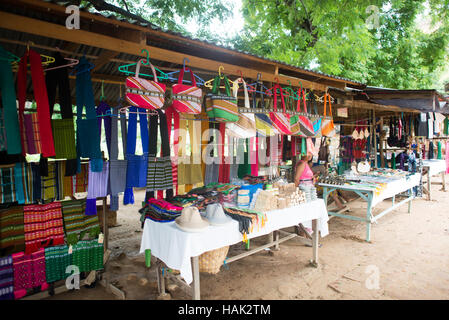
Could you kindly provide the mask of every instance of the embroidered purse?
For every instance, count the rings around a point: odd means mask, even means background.
[[[196,86],[196,81],[195,77],[193,73],[189,68],[185,68],[186,71],[190,71],[191,76],[192,86],[181,84],[184,76],[184,69],[181,70],[179,75],[178,84],[173,85],[172,89],[173,95],[173,106],[177,111],[182,113],[197,114],[201,113],[201,106],[202,90]]]

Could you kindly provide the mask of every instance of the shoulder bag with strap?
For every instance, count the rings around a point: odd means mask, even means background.
[[[269,116],[265,113],[256,113],[255,118],[256,130],[259,135],[264,137],[269,136],[275,136],[279,132],[274,128]],[[252,95],[252,100],[253,108],[260,108],[265,111],[265,107],[264,94],[262,93],[263,87],[262,82],[256,82],[256,89]],[[256,91],[260,91],[260,100],[258,105],[257,100]]]
[[[165,101],[165,97],[166,85],[159,82],[153,65],[149,63],[153,73],[154,81],[145,79],[139,77],[139,73],[142,61],[143,60],[139,60],[136,67],[136,73],[134,77],[126,77],[126,100],[131,106],[135,106],[146,109],[159,109],[163,107]]]
[[[177,84],[173,85],[172,89],[173,95],[173,106],[178,112],[192,114],[197,114],[201,113],[201,109],[202,89],[197,87],[195,77],[193,73],[190,69],[186,67],[180,70],[180,72]],[[184,71],[190,71],[192,84],[191,86],[182,84],[183,79],[184,75]]]
[[[228,135],[232,137],[239,138],[247,138],[256,136],[256,129],[255,118],[254,113],[239,113],[239,120],[234,123],[226,123],[226,130]],[[234,80],[233,91],[233,96],[237,99],[238,95],[239,83],[243,83],[244,97],[244,107],[248,109],[250,108],[249,96],[245,81],[241,78]]]
[[[306,137],[310,137],[315,136],[315,133],[312,121],[306,116],[302,115],[296,115],[291,117],[292,134]],[[307,113],[306,99],[305,92],[301,87],[298,91],[299,98],[297,104],[297,112],[301,112],[301,100],[303,101],[304,113]]]
[[[218,76],[214,78],[213,84],[212,93],[206,95],[206,111],[209,118],[213,118],[219,122],[237,122],[239,119],[239,114],[237,104],[237,99],[232,95],[228,79],[226,75]],[[219,86],[223,76],[225,88],[225,94],[220,93]]]
[[[286,112],[284,97],[282,90],[279,84],[275,84],[273,87],[274,102],[273,106],[274,112],[270,112],[270,118],[272,122],[274,128],[276,128],[279,133],[285,135],[292,135],[291,129],[290,120],[291,115]],[[278,100],[277,99],[278,94],[277,93],[277,89],[279,89],[279,93],[281,98],[281,104],[284,112],[277,112],[277,104]]]
[[[324,97],[324,117],[322,125],[321,130],[323,136],[331,137],[335,136],[336,133],[334,123],[332,117],[331,99],[330,95],[326,93]],[[327,109],[326,107],[328,103],[329,105],[329,118],[325,117],[327,116]]]

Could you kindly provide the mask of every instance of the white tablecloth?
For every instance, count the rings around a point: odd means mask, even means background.
[[[384,200],[392,197],[398,194],[406,191],[414,187],[419,185],[421,177],[420,173],[416,173],[406,178],[394,180],[388,183],[386,188],[377,196],[374,196],[372,205],[373,207]]]
[[[202,232],[198,233],[191,233],[180,230],[175,224],[175,222],[161,223],[146,219],[143,232],[141,243],[140,253],[143,253],[146,249],[150,249],[152,255],[160,259],[170,268],[175,269],[180,271],[181,275],[188,284],[192,283],[193,278],[191,266],[191,257],[198,256],[205,252],[241,242],[243,239],[242,235],[239,231],[238,222],[233,220],[226,224],[221,226],[210,226]],[[321,198],[315,201],[290,208],[272,211],[267,213],[267,221],[264,227],[259,229],[255,228],[252,233],[248,235],[249,239],[268,234],[273,231],[303,223],[304,227],[311,227],[311,221],[318,218],[318,229],[323,237],[328,235],[328,216],[325,204]]]
[[[446,162],[445,160],[431,159],[432,160],[426,159],[428,160],[423,160],[423,166],[429,168],[429,172],[430,176],[433,176],[438,174],[442,172],[446,172]]]

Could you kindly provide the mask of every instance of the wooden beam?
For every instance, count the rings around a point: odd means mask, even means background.
[[[95,72],[105,65],[111,61],[109,60],[115,57],[120,53],[116,51],[105,50],[105,51],[98,56],[98,58],[95,63],[95,66],[92,71],[93,73]]]
[[[83,30],[69,30],[65,26],[4,12],[0,12],[0,28],[17,31],[60,40],[76,42],[76,43],[139,56],[143,56],[141,51],[144,49],[148,50],[152,59],[174,63],[182,65],[184,57],[188,57],[190,61],[190,66],[218,72],[219,65],[224,67],[224,73],[238,76],[240,70],[249,78],[256,79],[259,71],[208,59],[201,58],[151,46],[115,38]],[[288,84],[287,80],[301,81],[306,88],[325,92],[326,86],[297,78],[280,75],[278,76],[280,84]],[[264,72],[261,72],[262,76],[261,81],[274,82],[275,75]]]

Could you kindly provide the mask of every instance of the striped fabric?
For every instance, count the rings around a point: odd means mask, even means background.
[[[62,200],[59,194],[62,188],[59,187],[58,174],[58,163],[54,162],[48,162],[48,176],[41,176],[41,193],[42,201],[47,201]]]
[[[43,248],[31,254],[26,254],[22,252],[18,253],[12,255],[14,272],[14,290],[16,299],[20,298],[26,295],[26,290],[40,286],[46,284],[45,267],[45,252]]]
[[[103,162],[103,170],[100,172],[94,172],[90,169],[92,169],[92,165],[89,166],[88,183],[88,192],[87,199],[93,199],[107,196],[108,187],[109,167],[109,162]]]
[[[42,146],[40,138],[39,123],[38,113],[32,113],[30,114],[22,114],[24,126],[22,128],[22,133],[24,137],[24,153],[33,154],[42,154]]]
[[[86,233],[88,233],[90,237],[97,237],[100,232],[99,220],[97,215],[88,216],[84,214],[86,209],[86,199],[80,200],[74,200],[66,201],[62,202],[62,212],[67,243],[70,245],[73,245],[83,238]]]
[[[202,100],[201,102],[202,94],[202,89],[195,86],[190,86],[182,84],[174,84],[172,88],[173,94],[173,106],[177,111],[182,113],[197,114],[201,113],[201,108]]]
[[[6,209],[0,210],[0,256],[2,256],[22,251],[24,251],[25,247],[24,224],[24,215],[22,206],[14,206]]]
[[[236,98],[231,96],[219,95],[208,95],[207,99],[206,108],[207,115],[211,118],[215,118],[216,121],[221,122],[237,122],[239,119],[239,115]]]
[[[0,258],[0,300],[14,300],[14,276],[13,261],[12,256],[8,256]]]
[[[11,203],[17,201],[16,195],[14,175],[14,168],[1,168],[0,171],[0,195],[1,203]]]
[[[16,163],[14,168],[15,180],[16,197],[19,204],[28,204],[33,203],[32,196],[32,176],[31,167],[25,163]]]
[[[146,191],[152,191],[173,189],[172,165],[170,156],[166,156],[164,157],[149,157],[148,160],[147,183]]]
[[[42,205],[32,205],[24,206],[25,241],[25,253],[29,254],[49,245],[59,245],[64,243],[64,232],[61,205],[60,201]]]
[[[104,251],[103,244],[98,242],[98,240],[92,240],[90,241],[80,241],[75,245],[73,246],[72,257],[72,264],[78,267],[80,272],[85,272],[93,270],[98,270],[103,268],[103,257]]]
[[[72,196],[76,193],[83,193],[87,192],[88,181],[89,173],[89,167],[88,163],[82,163],[80,172],[73,176],[64,176],[63,181],[64,187],[63,185],[64,195],[67,196]]]
[[[164,105],[165,99],[165,95],[166,85],[161,83],[136,77],[127,77],[126,82],[127,91],[126,94],[126,100],[130,105],[139,107],[147,109],[160,109]]]
[[[270,119],[272,122],[274,128],[280,133],[284,135],[292,135],[290,123],[290,115],[286,113],[278,112],[270,112]]]
[[[75,134],[74,123],[73,119],[52,119],[52,126],[54,141],[55,153],[56,153],[55,157],[58,159],[76,159],[76,153]]]
[[[66,268],[72,264],[72,256],[68,252],[69,248],[66,244],[62,246],[56,246],[45,248],[45,268],[46,282],[51,283],[60,280],[65,279],[71,274],[66,272]]]

